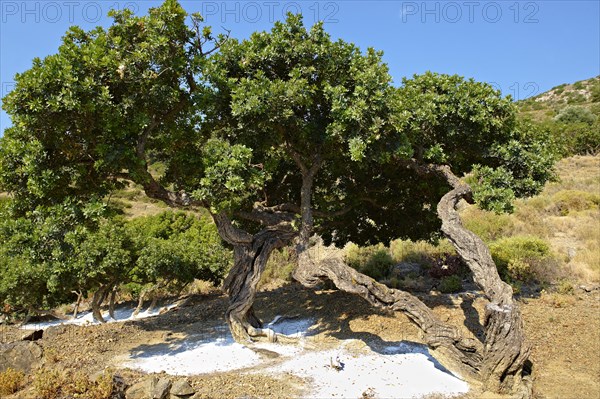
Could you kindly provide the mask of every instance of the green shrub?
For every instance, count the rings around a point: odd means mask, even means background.
[[[93,382],[84,372],[69,370],[62,371],[55,369],[40,369],[34,374],[33,381],[33,386],[38,398],[45,399],[77,398],[96,399],[108,399],[112,397],[113,385],[113,378],[112,374],[105,372],[97,379]]]
[[[448,276],[441,278],[439,286],[439,291],[443,293],[454,293],[458,292],[462,290],[462,282],[460,277],[456,275],[451,275],[453,276]]]
[[[590,125],[596,121],[597,117],[587,108],[580,106],[567,106],[559,112],[559,113],[555,118],[556,121],[568,124],[579,123],[586,123]]]
[[[389,274],[390,268],[393,266],[394,262],[391,256],[387,250],[377,250],[370,256],[367,262],[363,266],[361,272],[377,280],[379,280],[385,277]]]
[[[223,246],[215,225],[206,217],[198,217],[181,212],[168,211],[157,215],[137,218],[129,222],[127,226],[130,235],[134,241],[138,256],[135,265],[134,274],[139,282],[155,283],[158,279],[176,280],[180,283],[188,283],[196,279],[208,281],[218,284],[232,263],[232,253]]]
[[[600,83],[599,81],[595,81],[590,87],[591,99],[592,102],[596,103],[600,102]]]
[[[513,236],[498,240],[489,246],[494,260],[502,277],[507,281],[522,281],[526,282],[533,279],[546,280],[549,270],[544,269],[556,267],[556,262],[550,250],[549,244],[542,239],[530,236]]]
[[[362,247],[352,243],[351,243],[346,246],[346,262],[352,267],[360,272],[369,276],[376,280],[382,279],[388,275],[392,265],[394,264],[394,260],[390,254],[388,249],[381,243],[377,245]]]
[[[556,290],[559,294],[565,294],[563,295],[573,294],[574,292],[574,288],[572,284],[572,283],[567,280],[561,280],[559,284],[557,285]]]
[[[291,275],[296,265],[295,252],[290,248],[285,248],[273,251],[268,261],[260,281],[259,287],[264,285],[271,281],[279,280],[288,282],[292,280]]]

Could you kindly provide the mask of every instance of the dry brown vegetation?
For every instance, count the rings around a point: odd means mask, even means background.
[[[9,368],[4,371],[0,373],[0,396],[9,395],[18,391],[25,385],[26,380],[25,375],[23,372]]]
[[[504,237],[519,236],[532,236],[548,242],[558,264],[554,275],[548,275],[552,283],[564,278],[582,282],[600,282],[600,156],[576,156],[561,160],[557,165],[559,180],[548,184],[540,195],[532,198],[517,201],[514,214],[510,215],[498,215],[470,206],[462,212],[466,225],[490,244]]]

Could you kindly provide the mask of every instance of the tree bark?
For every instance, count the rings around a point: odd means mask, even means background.
[[[94,294],[92,298],[92,303],[91,303],[93,319],[99,322],[104,323],[106,322],[103,317],[101,311],[101,305],[105,298],[105,295],[107,288],[106,286],[101,286]]]
[[[117,286],[115,286],[111,289],[110,293],[109,302],[109,313],[110,317],[114,320],[116,320],[114,310],[115,312],[115,307],[117,291]]]
[[[134,318],[140,313],[144,303],[145,297],[149,289],[145,288],[143,288],[139,294],[138,303],[132,315],[133,319]]]
[[[77,299],[74,308],[72,316],[73,319],[76,319],[79,311],[79,308],[81,304],[83,297],[83,293],[80,291],[72,291],[77,295]]]
[[[513,298],[512,288],[500,278],[488,248],[478,236],[463,226],[456,208],[460,200],[471,195],[471,189],[468,185],[459,182],[448,168],[443,173],[451,175],[449,180],[454,188],[442,198],[438,205],[437,212],[442,221],[442,230],[454,246],[458,253],[473,273],[475,282],[481,287],[490,303],[486,306],[485,317],[485,338],[482,363],[481,378],[485,389],[492,392],[513,394],[517,393],[524,397],[531,396],[530,361],[528,361],[531,346],[526,342],[521,314],[518,304]]]
[[[224,282],[224,288],[229,297],[229,306],[226,312],[226,318],[234,339],[241,343],[248,343],[260,337],[266,337],[273,342],[277,338],[272,330],[264,329],[261,320],[256,316],[253,306],[256,297],[257,287],[269,257],[273,250],[280,248],[288,244],[296,235],[294,231],[282,225],[277,227],[267,228],[254,235],[248,233],[236,228],[225,214],[212,215],[222,238],[234,247],[234,264]]]

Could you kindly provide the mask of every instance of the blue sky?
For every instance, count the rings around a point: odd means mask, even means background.
[[[218,1],[180,0],[186,11],[203,13],[207,23],[217,31],[223,27],[230,30],[233,37],[242,38],[257,30],[268,30],[274,21],[282,19],[287,11],[304,13],[306,24],[311,25],[318,20],[323,20],[332,36],[356,43],[362,48],[371,47],[382,50],[396,84],[400,84],[402,79],[429,70],[442,73],[457,74],[493,84],[505,94],[519,100],[560,85],[600,75],[600,4],[599,0],[581,1],[502,1],[363,1],[297,1]],[[110,21],[105,14],[112,8],[131,8],[142,14],[150,7],[159,5],[160,1],[102,0],[0,0],[0,79],[2,83],[2,96],[12,89],[15,74],[29,68],[34,57],[42,57],[56,52],[62,36],[71,24],[89,29],[97,25],[109,26]],[[3,111],[0,117],[0,134],[11,122]]]

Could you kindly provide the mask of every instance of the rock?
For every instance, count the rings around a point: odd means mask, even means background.
[[[29,373],[34,368],[41,364],[43,354],[43,350],[37,343],[30,341],[19,341],[0,345],[0,372],[2,372],[9,368],[21,371],[25,373]]]
[[[67,331],[67,326],[65,325],[55,325],[57,326],[52,326],[47,328],[44,332],[44,337],[48,339],[53,339],[63,334]]]
[[[195,392],[193,388],[191,386],[187,381],[182,379],[183,380],[178,380],[174,382],[170,390],[170,393],[173,398],[173,396],[180,397],[187,397],[193,395]]]
[[[169,393],[170,389],[171,389],[172,383],[168,378],[160,378],[157,383],[152,392],[152,394],[151,399],[165,399]]]
[[[580,285],[579,288],[584,291],[588,293],[592,292],[593,291],[598,290],[600,289],[600,285],[596,284],[591,284],[593,285]]]
[[[44,330],[35,330],[30,332],[29,332],[22,336],[21,340],[24,341],[36,341],[42,338],[44,334]]]
[[[392,271],[392,277],[402,278],[406,277],[411,274],[418,276],[422,274],[422,269],[421,265],[417,263],[407,262],[402,262],[396,265],[395,265]]]
[[[126,399],[147,399],[151,398],[158,381],[157,377],[150,377],[139,382],[133,385],[127,390],[125,395]]]

